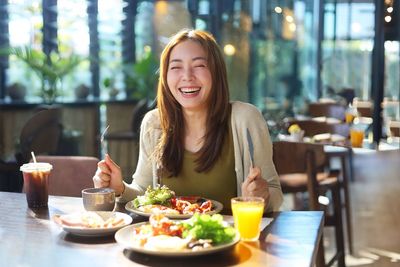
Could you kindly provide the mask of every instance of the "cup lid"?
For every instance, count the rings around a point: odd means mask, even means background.
[[[20,171],[26,172],[43,171],[48,171],[52,170],[53,166],[49,163],[44,162],[40,162],[34,163],[35,162],[32,162],[24,164],[20,167]]]

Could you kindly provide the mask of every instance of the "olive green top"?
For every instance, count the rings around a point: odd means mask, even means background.
[[[178,176],[172,177],[162,177],[163,184],[164,184],[174,191],[177,196],[199,196],[218,201],[224,205],[223,213],[230,213],[231,211],[230,198],[237,196],[237,182],[235,170],[235,164],[233,140],[231,128],[229,129],[229,133],[223,145],[221,156],[209,171],[199,173],[195,171],[196,166],[197,166],[195,161],[197,157],[196,153],[185,151],[184,153],[182,169]]]
[[[283,196],[278,176],[273,163],[272,144],[266,121],[261,112],[254,106],[250,104],[237,101],[233,101],[231,107],[232,107],[230,123],[231,131],[233,142],[236,178],[236,196],[242,196],[242,184],[248,175],[253,164],[261,169],[261,177],[268,183],[269,199],[266,212],[279,211],[281,205],[283,201]],[[143,195],[147,187],[150,186],[156,187],[159,182],[159,163],[154,157],[154,152],[159,144],[162,132],[158,109],[155,109],[148,112],[144,117],[141,125],[138,161],[135,173],[132,175],[133,181],[129,184],[124,181],[125,189],[121,195],[117,199],[118,202],[123,203],[130,201],[139,195]],[[247,140],[247,130],[249,130],[254,144],[254,161],[251,160],[249,150],[249,144]]]

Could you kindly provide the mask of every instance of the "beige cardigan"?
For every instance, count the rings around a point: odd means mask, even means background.
[[[254,165],[260,167],[262,176],[269,183],[270,201],[266,211],[278,211],[283,199],[279,178],[276,172],[272,159],[272,145],[266,122],[262,115],[255,106],[247,103],[239,102],[232,102],[232,108],[231,121],[234,145],[235,161],[235,167],[237,182],[237,195],[241,195],[241,185],[249,172],[249,169],[251,165],[249,149],[246,134],[246,129],[249,129],[254,145]],[[150,158],[161,135],[161,133],[158,110],[152,110],[146,114],[142,122],[141,128],[139,157],[137,167],[131,184],[125,184],[125,190],[122,195],[118,198],[118,202],[127,202],[144,193],[144,190],[150,185],[154,186],[157,184],[156,165]]]

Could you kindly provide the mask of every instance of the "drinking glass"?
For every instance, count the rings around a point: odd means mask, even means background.
[[[350,136],[351,146],[354,147],[362,147],[363,143],[364,135],[364,131],[362,130],[352,128],[351,130],[350,128]]]
[[[241,237],[241,240],[246,241],[254,241],[258,240],[260,232],[260,228],[264,209],[264,199],[260,197],[236,197],[231,199],[232,212],[234,219],[234,224]]]
[[[36,208],[47,207],[48,201],[48,181],[50,173],[53,168],[51,164],[38,162],[33,162],[31,163],[24,164],[19,168],[23,172],[24,186],[24,192],[25,190],[28,206],[30,208]]]

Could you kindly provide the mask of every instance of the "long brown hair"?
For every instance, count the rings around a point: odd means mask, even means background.
[[[160,63],[160,77],[158,85],[157,98],[157,102],[162,131],[162,135],[157,147],[156,156],[159,161],[159,171],[166,172],[172,176],[177,176],[181,170],[183,161],[184,147],[184,120],[181,106],[175,99],[170,91],[167,82],[167,74],[171,51],[178,44],[188,40],[197,42],[206,52],[208,63],[212,77],[212,87],[210,95],[208,99],[208,109],[206,123],[206,128],[203,146],[198,152],[198,156],[196,160],[197,167],[194,171],[201,172],[205,172],[212,168],[221,153],[224,140],[229,128],[230,107],[229,98],[229,91],[226,70],[226,66],[220,49],[214,38],[210,33],[200,30],[184,29],[173,36],[162,52]]]

